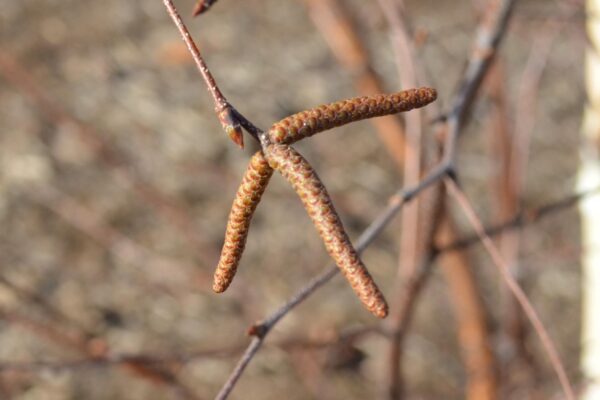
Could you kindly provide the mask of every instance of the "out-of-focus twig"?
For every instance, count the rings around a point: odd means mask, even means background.
[[[356,91],[362,95],[372,95],[385,92],[384,88],[379,78],[374,71],[369,59],[368,53],[359,36],[352,20],[343,5],[337,0],[303,0],[316,27],[322,33],[322,37],[326,40],[338,63],[351,73]],[[375,127],[378,135],[388,153],[395,162],[399,169],[403,169],[405,151],[409,151],[405,143],[405,132],[399,116],[387,116],[369,120]]]
[[[226,399],[233,389],[249,363],[262,345],[265,338],[274,326],[288,313],[329,281],[339,272],[339,268],[334,265],[327,268],[324,272],[317,276],[304,286],[286,302],[261,322],[251,327],[249,331],[250,335],[254,336],[240,360],[219,393],[216,399]],[[356,244],[356,249],[359,254],[368,247],[400,210],[406,201],[401,191],[390,199],[388,207],[363,231]]]
[[[146,275],[151,287],[155,289],[166,290],[171,294],[179,293],[185,286],[184,282],[190,282],[190,276],[193,276],[192,282],[209,282],[213,278],[205,271],[199,270],[191,264],[164,256],[143,246],[134,240],[104,222],[102,218],[76,200],[56,188],[48,187],[41,187],[31,192],[29,197],[61,218],[67,223],[86,235],[105,248],[119,260],[125,264],[129,263],[143,267],[146,271]],[[197,288],[188,287],[196,291]]]
[[[489,94],[490,106],[488,137],[488,152],[494,173],[490,175],[489,184],[490,201],[494,210],[493,221],[503,221],[518,213],[526,175],[526,160],[529,149],[527,138],[531,132],[521,132],[526,137],[519,137],[510,123],[510,101],[506,89],[506,77],[502,58],[498,57],[486,81],[486,89]],[[499,352],[500,370],[504,393],[508,393],[515,377],[523,375],[534,384],[538,369],[533,355],[526,346],[526,341],[529,330],[521,308],[506,286],[502,286],[502,305],[501,317],[503,338],[508,346],[505,351]],[[522,286],[520,270],[520,249],[523,236],[521,231],[506,231],[499,238],[498,247],[516,281]],[[518,365],[514,361],[525,367],[524,374],[514,373]],[[524,385],[524,390],[535,390],[535,385]],[[524,145],[519,147],[519,142]]]
[[[600,194],[600,186],[594,188],[570,195],[560,199],[541,206],[522,210],[511,218],[503,222],[485,228],[486,235],[492,237],[508,230],[519,229],[531,224],[539,222],[542,219],[575,206],[581,201],[589,197]],[[438,254],[465,248],[480,243],[480,238],[477,234],[473,234],[450,243],[442,245],[435,250]]]
[[[439,224],[439,218],[443,211],[443,197],[441,187],[437,185],[424,191],[422,196],[409,204],[402,210],[400,253],[398,260],[398,268],[392,294],[391,315],[387,325],[390,332],[389,350],[387,350],[387,394],[390,399],[402,398],[404,389],[403,378],[401,370],[404,339],[408,330],[418,301],[432,269],[432,252],[434,236]],[[415,85],[417,81],[415,53],[404,13],[404,5],[402,1],[395,3],[389,0],[379,0],[379,4],[386,19],[401,85],[410,87]],[[406,146],[405,155],[404,184],[410,186],[418,184],[426,157],[422,150],[422,114],[414,113],[405,117]]]
[[[90,338],[81,333],[67,334],[53,326],[36,320],[17,312],[0,309],[0,318],[5,320],[26,330],[43,339],[80,354],[88,356],[92,360],[110,357],[110,350],[106,341],[99,338]],[[197,399],[195,395],[179,381],[175,375],[162,367],[140,363],[133,359],[129,359],[123,361],[120,365],[135,376],[160,386],[164,385],[168,386],[184,398],[192,400]]]
[[[406,18],[403,14],[404,3],[400,1],[395,4],[390,0],[378,0],[388,24],[390,35],[401,87],[417,87],[417,80],[415,54],[406,24]],[[420,213],[420,200],[416,199],[405,207],[401,216],[401,228],[400,251],[397,279],[410,276],[414,272],[427,245],[425,244],[429,239],[424,240],[419,233],[424,223],[432,224],[430,216],[422,218],[424,214]],[[422,147],[422,113],[415,113],[405,115],[405,131],[406,141],[405,154],[404,185],[417,185],[421,177],[423,160]]]
[[[387,326],[390,330],[389,350],[387,350],[387,391],[390,399],[400,398],[403,386],[400,360],[405,336],[419,297],[432,269],[431,256],[432,242],[438,223],[438,216],[443,208],[440,187],[436,186],[424,191],[423,195],[403,208],[401,218],[401,232],[397,272],[392,294],[391,314]],[[414,49],[412,48],[404,16],[400,16],[401,9],[388,0],[380,0],[379,3],[387,20],[401,87],[414,87],[417,81]],[[422,113],[413,113],[405,117],[405,135],[406,139],[405,152],[404,184],[410,186],[417,185],[421,177],[423,160],[422,147]]]
[[[450,196],[456,200],[479,237],[505,282],[515,297],[518,301],[540,339],[543,346],[558,377],[564,393],[567,400],[575,400],[574,391],[553,342],[534,308],[510,272],[509,267],[489,236],[485,234],[485,229],[481,221],[477,216],[470,202],[462,190],[456,185],[455,181],[449,178],[445,178],[444,182]]]
[[[398,399],[404,397],[404,383],[402,371],[402,357],[404,353],[405,338],[412,322],[418,302],[421,298],[432,271],[434,255],[433,249],[434,239],[442,217],[445,212],[443,190],[443,186],[437,185],[426,189],[420,197],[422,207],[419,211],[419,217],[412,233],[403,230],[403,234],[413,234],[418,236],[417,242],[419,246],[413,254],[414,259],[409,261],[413,263],[412,269],[407,272],[402,271],[399,267],[393,289],[393,304],[390,318],[385,327],[389,337],[389,350],[387,350],[386,392],[388,399]]]
[[[514,3],[513,1],[500,1],[492,0],[488,5],[488,9],[476,33],[476,41],[465,72],[462,83],[451,104],[451,110],[441,131],[445,133],[445,141],[441,148],[443,155],[436,166],[421,181],[416,187],[428,187],[447,175],[453,176],[455,172],[456,142],[469,108],[488,70],[495,55],[501,40],[505,33]],[[394,35],[396,47],[402,50],[402,57],[413,59],[413,55],[408,50],[407,29],[400,16],[400,10],[387,0],[379,0]],[[402,394],[402,384],[399,369],[402,339],[397,340],[392,346],[389,368],[388,385],[388,394],[391,399],[401,398]],[[477,397],[482,394],[478,387],[489,389],[485,393],[493,396],[494,384],[491,380],[482,385],[477,385]],[[397,319],[397,329],[406,329],[407,320]],[[424,285],[419,285],[412,296],[417,297],[419,289]],[[411,315],[398,308],[399,315]],[[477,304],[477,299],[474,295],[469,299]],[[404,61],[410,71],[411,61]],[[475,361],[492,361],[491,357]],[[493,374],[485,374],[483,378],[493,377]],[[412,304],[401,299],[400,304]],[[488,364],[482,368],[488,369],[494,369]],[[477,332],[484,333],[485,325]],[[474,294],[474,290],[466,294]],[[483,319],[476,319],[478,323]],[[470,283],[474,285],[472,279]],[[477,366],[482,367],[482,363]]]
[[[447,175],[454,175],[457,141],[460,130],[465,121],[465,117],[478,89],[494,58],[508,25],[516,0],[492,0],[483,21],[480,25],[476,34],[475,45],[470,58],[460,87],[452,102],[450,111],[446,117],[446,123],[444,127],[445,140],[444,155],[440,163],[434,168],[414,187],[406,191],[410,193],[417,194],[424,188],[434,184]]]
[[[145,202],[150,205],[169,223],[173,225],[181,231],[199,258],[203,259],[211,254],[211,250],[202,241],[192,223],[193,219],[185,205],[173,197],[168,195],[149,182],[132,168],[127,156],[115,146],[106,140],[101,133],[73,116],[56,101],[47,95],[47,91],[42,88],[19,62],[9,54],[0,50],[0,74],[13,85],[36,106],[43,115],[56,125],[64,124],[74,127],[74,131],[82,141],[86,145],[108,166],[123,180],[129,184],[136,195]]]
[[[498,385],[496,359],[492,347],[492,340],[488,325],[488,313],[482,298],[480,289],[466,252],[462,251],[453,251],[438,254],[439,266],[443,271],[447,284],[454,310],[457,327],[457,336],[466,375],[465,392],[465,399],[472,400],[489,400],[497,398]],[[447,212],[442,218],[441,224],[436,236],[436,244],[454,241],[457,234],[449,215]]]
[[[554,22],[546,22],[532,43],[530,54],[521,77],[514,108],[515,120],[514,126],[510,127],[508,114],[509,100],[504,87],[506,81],[503,69],[498,63],[488,82],[492,103],[492,124],[489,155],[495,160],[497,174],[491,185],[492,201],[496,203],[494,209],[498,210],[495,218],[499,221],[506,220],[518,212],[521,198],[525,190],[531,137],[535,123],[537,100],[540,82],[555,39],[561,30],[561,26]],[[526,342],[528,327],[518,303],[509,295],[503,315],[505,330],[514,351],[505,352],[505,362],[509,362],[515,356],[526,365],[534,382],[539,371],[532,353],[527,349]],[[519,231],[509,231],[502,235],[499,247],[516,280],[520,281],[519,253],[522,242],[522,237]],[[515,375],[512,367],[508,367],[509,376]]]

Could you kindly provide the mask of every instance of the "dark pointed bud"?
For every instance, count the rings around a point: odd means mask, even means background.
[[[198,16],[199,14],[203,13],[209,9],[217,0],[199,0],[194,7],[193,12],[192,12],[194,17]]]
[[[218,117],[221,124],[223,128],[231,140],[241,148],[244,149],[243,135],[242,128],[231,107],[227,106],[223,110],[218,113]]]

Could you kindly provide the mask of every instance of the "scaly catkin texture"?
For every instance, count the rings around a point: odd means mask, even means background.
[[[253,155],[235,197],[229,217],[226,230],[225,239],[220,259],[214,277],[213,290],[218,293],[225,291],[232,281],[235,274],[246,243],[246,239],[253,214],[266,188],[273,171],[260,151]]]
[[[269,129],[268,134],[271,142],[289,144],[323,131],[359,120],[402,112],[422,107],[434,101],[438,97],[435,89],[425,87],[417,89],[412,89],[391,94],[383,94],[353,98],[324,105],[289,116],[276,123]]]
[[[316,173],[307,161],[296,151],[288,145],[276,144],[270,144],[265,149],[265,155],[271,167],[280,172],[293,187],[301,199],[305,208],[324,242],[326,249],[343,273],[353,289],[367,309],[379,318],[387,317],[388,309],[386,301],[353,247],[348,237],[326,190]]]

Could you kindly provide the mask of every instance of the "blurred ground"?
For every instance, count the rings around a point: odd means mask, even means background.
[[[188,354],[246,344],[245,329],[277,306],[323,268],[329,259],[293,191],[276,175],[256,214],[239,274],[226,294],[214,295],[209,282],[219,254],[229,208],[246,163],[256,146],[247,136],[247,150],[239,151],[221,132],[208,95],[160,1],[4,0],[0,9],[0,55],[13,57],[32,82],[16,72],[0,75],[0,310],[0,362],[79,360],[87,356],[71,344],[52,339],[49,326],[74,337],[77,344],[92,336],[113,354]],[[287,114],[318,104],[355,95],[349,74],[338,66],[299,0],[222,0],[197,21],[188,18],[193,1],[177,2],[226,96],[242,112],[263,128]],[[584,40],[581,15],[574,16],[556,40],[541,86],[524,204],[538,205],[573,192],[578,150],[578,126],[584,97],[581,83]],[[298,145],[323,178],[353,239],[357,237],[402,183],[399,173],[366,121],[327,133]],[[526,230],[523,253],[525,286],[560,348],[572,377],[576,377],[579,340],[579,251],[577,213],[570,210]],[[326,351],[285,350],[267,345],[250,366],[232,397],[239,399],[372,398],[380,393],[383,339],[371,335],[357,344],[367,357],[356,369],[325,369]],[[455,346],[454,324],[443,281],[436,274],[421,304],[408,342],[408,383],[416,398],[461,399],[463,374]],[[2,398],[45,399],[170,399],[174,392],[166,386],[157,387],[116,366],[89,366],[58,371],[38,370],[28,373],[5,370],[1,375]],[[412,25],[430,33],[420,51],[443,106],[448,104],[465,63],[476,18],[470,2],[452,2],[452,8],[441,9],[436,1],[408,1]],[[268,343],[294,337],[325,339],[342,329],[374,323],[339,277],[279,324]],[[547,17],[562,18],[556,1],[522,1],[502,50],[512,100],[534,39]],[[493,171],[486,154],[486,102],[477,105],[469,128],[461,139],[460,175],[483,215],[491,215],[487,178]],[[369,44],[376,68],[391,90],[399,88],[384,20],[374,2],[347,1]],[[197,357],[177,367],[178,378],[202,399],[214,396],[241,352],[213,357]],[[365,254],[363,258],[386,293],[397,268],[399,223],[395,222]],[[484,253],[472,252],[484,285],[485,300],[496,319],[501,286]],[[544,356],[539,354],[541,391],[549,396],[559,388]],[[50,99],[50,104],[34,103],[27,87]],[[533,336],[528,343],[537,350],[539,344]],[[32,328],[32,320],[45,325]]]

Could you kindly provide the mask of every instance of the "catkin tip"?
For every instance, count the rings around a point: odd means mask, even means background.
[[[436,100],[437,98],[437,90],[433,88],[425,87],[422,88],[418,90],[421,92],[424,92],[426,95],[427,102],[430,103]]]
[[[226,286],[221,285],[216,282],[214,282],[212,288],[215,293],[222,293],[226,290]]]
[[[377,317],[381,319],[387,318],[389,310],[387,304],[384,300],[382,303],[377,305],[375,309],[371,310],[372,313]]]
[[[291,115],[272,125],[268,132],[269,139],[274,143],[289,144],[318,133],[356,121],[409,111],[425,106],[437,99],[437,92],[434,88],[422,87],[417,89],[410,89],[390,94],[382,94],[358,97],[323,105]]]

